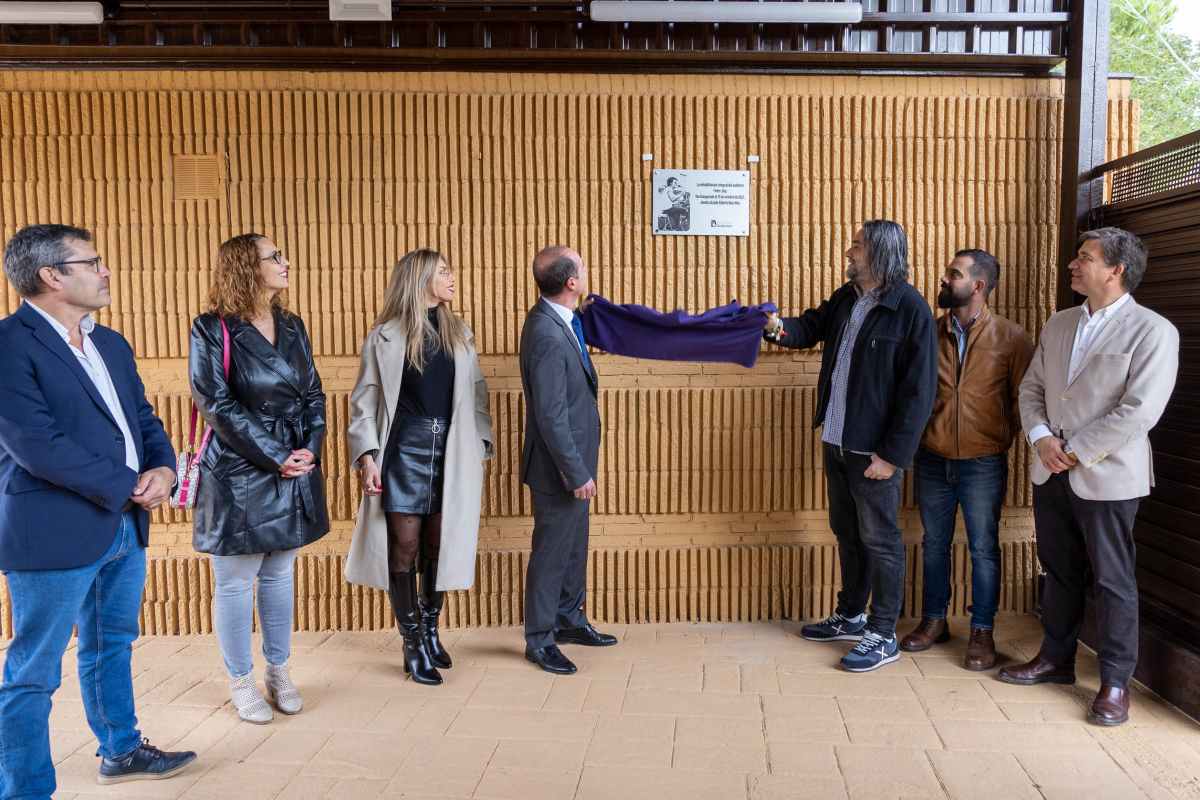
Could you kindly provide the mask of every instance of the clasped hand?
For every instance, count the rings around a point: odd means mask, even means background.
[[[175,471],[169,467],[157,467],[140,474],[130,497],[132,502],[148,510],[153,510],[163,503],[170,495],[175,481]]]
[[[305,475],[315,468],[315,455],[307,449],[297,449],[292,452],[278,470],[283,478],[293,478]]]

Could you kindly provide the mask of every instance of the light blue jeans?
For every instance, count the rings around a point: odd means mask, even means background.
[[[269,665],[284,665],[289,658],[294,612],[294,563],[299,549],[292,549],[263,554],[210,556],[216,584],[214,600],[214,626],[226,668],[231,678],[237,678],[252,672],[251,634],[254,599],[254,580],[258,579],[258,611],[263,640],[263,653]]]

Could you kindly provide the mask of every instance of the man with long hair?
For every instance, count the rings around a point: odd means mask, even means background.
[[[824,344],[814,427],[821,427],[831,526],[838,542],[843,586],[834,613],[821,622],[804,626],[801,636],[812,641],[858,641],[840,663],[851,672],[871,671],[900,658],[894,629],[903,604],[904,550],[897,518],[902,495],[902,470],[910,466],[934,404],[937,364],[933,317],[926,301],[908,282],[908,250],[906,234],[899,224],[884,219],[864,222],[846,253],[848,281],[817,308],[787,320],[772,314],[764,334],[768,341],[795,349]],[[870,617],[866,614],[868,597],[871,601]]]
[[[617,638],[594,630],[583,611],[588,543],[588,518],[590,502],[597,494],[596,479],[601,428],[598,410],[598,377],[587,351],[582,325],[575,308],[587,292],[587,268],[577,251],[556,245],[539,251],[533,262],[533,275],[541,296],[528,314],[522,330],[519,355],[526,410],[526,422],[521,467],[522,480],[531,490],[535,525],[527,577],[525,623],[526,658],[552,674],[572,674],[577,667],[558,649],[557,643],[600,646],[616,645]]]

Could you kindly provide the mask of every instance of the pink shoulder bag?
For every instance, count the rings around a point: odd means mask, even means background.
[[[200,443],[196,444],[197,427],[199,418],[198,410],[193,400],[191,405],[188,448],[178,454],[177,467],[177,484],[169,499],[169,505],[173,508],[189,509],[194,507],[196,494],[198,490],[200,477],[199,468],[200,462],[212,436],[212,428],[206,424]],[[223,339],[222,364],[225,377],[227,381],[230,374],[230,335],[224,319],[220,319]]]

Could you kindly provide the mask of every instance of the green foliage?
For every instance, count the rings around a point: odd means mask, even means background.
[[[1141,126],[1139,147],[1144,148],[1200,129],[1200,44],[1170,29],[1176,13],[1177,0],[1112,0],[1110,72],[1135,75],[1132,94],[1141,103]]]

